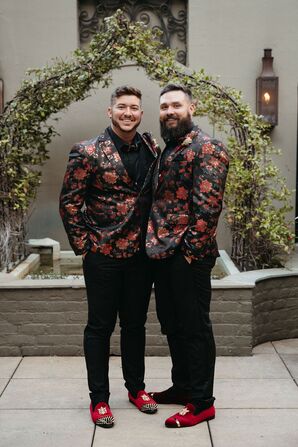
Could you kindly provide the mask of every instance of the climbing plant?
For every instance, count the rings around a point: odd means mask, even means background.
[[[231,162],[225,196],[226,210],[226,219],[232,234],[232,257],[242,270],[276,266],[281,264],[285,254],[289,253],[293,243],[293,235],[285,216],[290,209],[290,192],[270,158],[274,150],[263,120],[251,112],[248,106],[242,101],[240,93],[235,90],[221,86],[216,80],[206,75],[203,71],[193,72],[176,62],[172,51],[161,46],[158,32],[151,31],[142,22],[130,23],[124,18],[120,10],[115,15],[106,19],[106,29],[95,36],[87,50],[75,50],[72,59],[65,61],[60,59],[41,69],[30,70],[26,79],[12,100],[8,102],[0,119],[0,202],[1,212],[0,237],[1,265],[10,268],[12,264],[25,255],[25,226],[28,210],[41,180],[41,173],[39,169],[48,157],[47,145],[56,133],[52,120],[57,112],[68,107],[72,102],[82,100],[88,95],[91,88],[96,86],[108,87],[111,81],[111,71],[119,68],[128,58],[144,68],[149,78],[163,85],[170,81],[189,85],[197,102],[197,115],[208,117],[218,130],[226,133]]]

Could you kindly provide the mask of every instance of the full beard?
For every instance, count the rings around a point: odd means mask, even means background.
[[[184,118],[180,118],[177,123],[176,127],[167,127],[166,120],[164,121],[160,121],[160,132],[162,137],[165,142],[178,140],[179,139],[183,137],[188,133],[190,132],[193,126],[193,123],[191,119],[191,115],[188,115],[188,116]]]

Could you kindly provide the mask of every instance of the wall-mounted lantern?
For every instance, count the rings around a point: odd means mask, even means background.
[[[278,124],[278,77],[275,76],[273,69],[273,58],[271,55],[272,49],[264,49],[264,56],[262,59],[263,66],[262,67],[262,71],[260,77],[256,81],[256,103],[257,105],[256,110],[258,115],[262,115],[265,121],[273,127]]]
[[[0,114],[2,114],[4,109],[4,83],[2,79],[0,79]]]

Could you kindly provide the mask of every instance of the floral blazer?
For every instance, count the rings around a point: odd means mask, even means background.
[[[164,162],[162,171],[157,164],[155,171],[153,183],[153,202],[149,220],[146,244],[147,252],[150,258],[161,259],[166,258],[174,254],[178,247],[187,256],[194,260],[202,260],[207,257],[218,256],[218,252],[216,240],[216,232],[219,216],[221,212],[225,184],[229,163],[226,149],[222,143],[210,137],[195,126],[179,145],[173,150]]]
[[[125,258],[130,257],[139,250],[141,234],[139,200],[142,194],[151,187],[152,175],[157,158],[160,151],[157,145],[148,133],[143,134],[142,138],[153,155],[152,162],[140,192],[126,171],[119,154],[106,129],[104,133],[93,139],[76,144],[71,150],[60,196],[60,214],[70,242],[75,254],[81,254],[91,250],[115,258]]]

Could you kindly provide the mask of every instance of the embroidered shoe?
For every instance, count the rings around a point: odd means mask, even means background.
[[[211,420],[215,418],[215,408],[213,405],[208,408],[198,412],[195,409],[194,405],[189,404],[179,412],[168,418],[165,422],[166,427],[171,428],[177,428],[188,427],[196,425],[204,421]]]
[[[90,403],[90,411],[91,419],[93,420],[94,424],[100,426],[104,428],[109,428],[113,427],[114,423],[114,418],[112,413],[108,404],[104,402],[101,402],[96,405],[94,409],[93,408],[92,403]]]
[[[129,401],[135,405],[140,411],[149,414],[153,414],[157,412],[158,408],[158,407],[155,401],[143,390],[142,390],[140,391],[139,391],[136,398],[135,398],[130,394],[132,393],[128,393]]]
[[[173,386],[161,392],[150,392],[149,394],[157,403],[162,404],[172,404],[185,405],[189,402],[190,398],[187,394],[187,393],[176,390]]]

